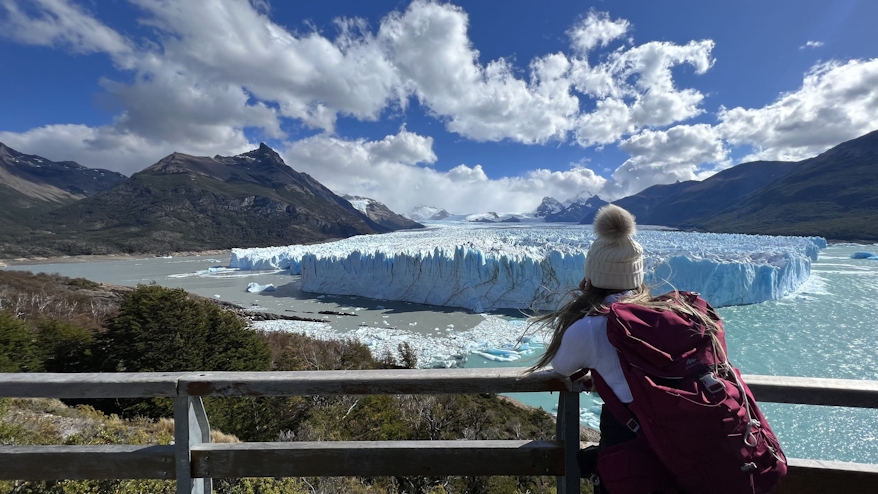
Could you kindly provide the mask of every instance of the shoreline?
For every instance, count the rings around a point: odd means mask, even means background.
[[[259,247],[235,247],[233,248],[168,252],[156,253],[152,252],[129,254],[119,253],[88,255],[79,255],[44,257],[40,256],[12,258],[6,259],[0,258],[0,268],[7,266],[52,264],[61,263],[102,262],[102,261],[147,258],[177,257],[226,255],[231,256],[231,250],[239,248],[261,248]],[[291,245],[312,245],[332,242],[345,239],[332,237],[328,239]]]
[[[135,254],[113,254],[81,255],[50,257],[16,258],[10,259],[0,259],[0,267],[26,265],[62,264],[73,263],[98,262],[117,260],[127,260],[145,258],[180,257],[216,255],[231,255],[231,249],[213,249],[215,250],[195,251],[188,251],[174,252],[162,254],[149,253]]]

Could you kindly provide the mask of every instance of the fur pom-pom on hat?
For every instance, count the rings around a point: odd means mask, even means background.
[[[636,225],[633,215],[621,207],[609,204],[601,208],[596,215],[593,226],[596,238],[590,247],[586,258],[585,275],[595,287],[609,289],[623,290],[636,288],[642,284],[644,277],[642,247],[633,238]]]
[[[593,225],[596,235],[613,241],[618,241],[635,234],[635,219],[633,215],[626,210],[611,203],[600,208],[596,215]]]

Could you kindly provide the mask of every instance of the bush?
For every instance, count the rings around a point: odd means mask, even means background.
[[[91,330],[71,323],[53,319],[44,318],[38,325],[37,343],[44,370],[48,372],[87,372],[96,365],[92,362],[92,347],[94,343],[94,334]]]
[[[95,353],[101,366],[99,370],[115,372],[256,371],[269,370],[271,363],[271,356],[267,346],[236,314],[224,310],[209,300],[192,298],[183,289],[169,289],[154,285],[141,285],[123,298],[117,315],[108,321],[107,331],[99,337]],[[170,399],[155,398],[150,400],[114,400],[115,405],[100,402],[99,408],[126,416],[142,415],[154,418],[172,416],[173,407]]]
[[[34,336],[25,322],[16,318],[13,314],[6,312],[0,312],[0,372],[32,372],[41,370],[40,360],[37,354],[37,348],[34,341]]]
[[[101,354],[105,357],[106,371],[148,372],[211,371],[249,371],[268,370],[271,362],[267,346],[254,332],[247,329],[245,323],[235,314],[224,310],[210,301],[191,298],[183,289],[169,289],[154,285],[140,285],[123,299],[118,314],[108,322],[107,332],[100,337]]]

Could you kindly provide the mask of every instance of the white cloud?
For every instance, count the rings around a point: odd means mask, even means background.
[[[142,11],[141,23],[152,28],[150,39],[134,41],[103,23],[81,6],[66,0],[0,0],[0,35],[21,43],[60,48],[79,54],[106,53],[126,75],[125,81],[101,80],[101,85],[122,109],[110,125],[92,128],[74,124],[47,125],[22,133],[0,132],[0,140],[23,151],[131,173],[174,151],[205,155],[236,154],[254,146],[245,136],[244,128],[284,142],[283,126],[291,120],[325,132],[284,146],[291,166],[311,174],[335,190],[374,197],[403,212],[421,201],[456,211],[531,210],[545,194],[563,199],[587,192],[611,199],[660,183],[704,177],[728,165],[728,145],[753,146],[754,152],[745,159],[801,159],[878,127],[878,60],[833,61],[817,65],[805,76],[802,87],[761,108],[720,108],[717,125],[685,123],[703,112],[704,94],[695,88],[679,88],[672,75],[681,68],[701,75],[713,66],[713,40],[633,43],[630,22],[593,11],[569,27],[569,51],[544,54],[519,67],[512,59],[483,60],[469,37],[469,17],[461,7],[424,0],[415,0],[402,11],[391,12],[373,28],[361,19],[338,18],[334,37],[312,29],[297,33],[271,20],[271,6],[266,0],[215,0],[209,9],[189,0],[130,0]],[[476,141],[511,141],[528,144],[573,143],[584,147],[616,144],[630,156],[608,180],[580,164],[562,172],[536,168],[515,177],[490,177],[481,166],[463,164],[444,172],[430,168],[437,161],[432,138],[404,130],[380,140],[343,139],[333,134],[339,115],[370,122],[407,105],[412,97],[451,132]],[[809,41],[802,48],[818,48],[823,42]]]
[[[405,89],[416,96],[436,117],[446,118],[448,130],[478,141],[495,141],[506,139],[530,144],[565,138],[579,109],[579,100],[570,93],[565,75],[570,63],[563,54],[552,54],[535,59],[530,66],[530,81],[516,78],[512,64],[501,58],[482,66],[478,60],[479,54],[468,37],[468,16],[461,8],[450,5],[416,0],[402,13],[392,12],[382,22],[377,36],[385,47]]]
[[[339,22],[340,33],[334,41],[314,32],[297,35],[271,21],[263,11],[242,0],[215,1],[209,9],[196,2],[176,0],[133,0],[147,15],[141,22],[154,26],[161,49],[143,54],[138,70],[144,77],[129,88],[129,95],[146,99],[153,88],[147,87],[155,75],[162,80],[181,76],[203,85],[216,85],[224,92],[233,87],[260,101],[277,104],[279,115],[300,120],[310,126],[331,130],[338,114],[349,115],[362,120],[376,120],[392,96],[393,87],[397,84],[396,74],[371,34],[361,32],[357,22]],[[160,88],[171,93],[175,86]]]
[[[733,145],[751,145],[757,150],[743,160],[767,159],[798,160],[813,156],[841,142],[852,139],[878,128],[878,59],[842,62],[834,61],[816,65],[805,75],[802,87],[795,91],[783,94],[774,102],[761,108],[745,109],[740,107],[720,110],[718,130]]]
[[[4,22],[14,40],[63,47],[79,52],[107,52],[119,66],[134,72],[134,83],[104,81],[107,92],[117,98],[127,113],[118,121],[125,129],[157,140],[179,135],[181,141],[202,136],[216,137],[229,128],[257,127],[278,138],[281,118],[296,119],[312,127],[332,131],[339,114],[362,120],[377,120],[385,109],[405,105],[414,95],[430,113],[445,122],[448,130],[477,141],[509,140],[529,144],[563,141],[575,130],[579,145],[606,144],[646,126],[667,125],[698,115],[702,96],[696,89],[675,89],[669,68],[691,63],[699,74],[709,68],[712,42],[693,42],[686,45],[653,42],[612,51],[608,59],[591,67],[587,58],[591,51],[627,34],[631,24],[625,19],[611,20],[607,14],[592,12],[568,31],[573,56],[554,52],[529,61],[527,78],[518,77],[514,64],[503,58],[482,63],[468,35],[468,16],[460,7],[423,0],[414,0],[404,11],[388,13],[374,32],[360,19],[337,19],[338,33],[334,40],[316,31],[297,34],[272,21],[265,1],[217,0],[207,9],[197,2],[178,0],[130,0],[144,12],[140,22],[153,28],[153,38],[138,45],[66,0],[40,0],[38,14],[28,15],[17,0],[0,0],[8,13]],[[598,109],[592,113],[582,111],[580,97],[593,99]]]
[[[571,39],[573,48],[581,55],[585,55],[594,48],[598,46],[605,47],[611,42],[625,35],[631,27],[629,21],[623,19],[611,20],[608,14],[599,12],[591,11],[588,16],[569,30],[568,35]]]
[[[644,128],[666,126],[692,118],[704,112],[700,105],[704,97],[697,89],[676,89],[670,69],[679,65],[691,65],[697,74],[704,74],[714,63],[711,54],[714,44],[710,39],[681,45],[665,42],[649,42],[642,45],[618,49],[609,54],[606,60],[596,65],[591,65],[586,58],[574,58],[571,79],[576,89],[597,99],[595,111],[579,115],[575,135],[576,141],[583,146],[609,144]]]
[[[76,53],[86,54],[104,52],[117,56],[128,54],[133,49],[130,41],[92,16],[81,7],[63,0],[33,0],[25,10],[16,0],[0,0],[0,13],[5,13],[4,17],[0,18],[0,35],[25,44],[56,47],[64,47]]]
[[[801,50],[808,48],[817,48],[821,47],[825,45],[825,43],[820,41],[808,41],[803,45],[798,48]]]
[[[28,154],[36,154],[54,161],[75,161],[87,167],[108,169],[130,175],[153,164],[163,157],[176,151],[188,154],[212,156],[216,154],[231,155],[239,154],[252,148],[242,132],[232,132],[219,141],[203,142],[193,142],[186,144],[156,141],[128,132],[124,132],[110,126],[93,128],[84,125],[62,124],[35,128],[23,133],[0,132],[0,141],[12,148]]]
[[[621,142],[619,147],[631,156],[612,175],[612,179],[603,192],[609,198],[616,199],[635,193],[655,184],[689,180],[700,180],[714,173],[716,169],[729,166],[728,157],[728,150],[716,128],[707,124],[675,126],[665,131],[645,130]]]
[[[398,134],[389,136],[379,141],[347,140],[323,134],[292,143],[282,154],[286,162],[296,169],[310,174],[334,191],[370,197],[380,200],[397,212],[406,212],[419,204],[437,205],[453,212],[507,211],[525,211],[535,208],[544,196],[570,197],[585,190],[597,192],[607,180],[582,167],[574,167],[567,171],[533,170],[520,177],[489,178],[480,165],[459,165],[446,172],[419,165],[432,163],[437,158],[432,150],[432,138],[421,136],[403,129]]]

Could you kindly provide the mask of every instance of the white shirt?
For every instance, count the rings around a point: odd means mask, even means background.
[[[552,361],[552,366],[555,372],[568,376],[583,368],[595,369],[604,379],[622,403],[629,403],[633,401],[630,389],[623,374],[617,351],[610,343],[607,336],[607,317],[602,315],[585,316],[571,325],[564,334],[558,351]],[[611,303],[625,294],[615,294],[605,298],[605,303]]]

